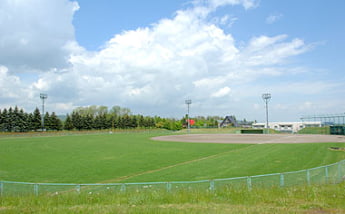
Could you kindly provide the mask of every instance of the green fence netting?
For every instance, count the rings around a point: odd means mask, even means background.
[[[34,183],[26,182],[4,181],[0,181],[0,196],[11,195],[15,195],[32,194],[36,195],[41,194],[45,194],[82,193],[80,192],[91,193],[132,192],[159,191],[173,192],[190,190],[191,191],[203,189],[209,191],[226,188],[230,189],[239,188],[243,188],[250,189],[258,187],[285,187],[299,185],[324,184],[329,184],[338,183],[345,180],[345,159],[336,163],[309,169],[290,172],[268,174],[242,177],[218,179],[209,180],[189,181],[155,182],[131,183],[116,183],[82,184],[52,183]]]

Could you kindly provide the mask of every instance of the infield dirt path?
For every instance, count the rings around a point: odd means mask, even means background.
[[[309,135],[287,134],[187,134],[183,135],[173,135],[154,137],[150,139],[161,141],[187,142],[202,143],[231,143],[254,144],[277,143],[313,143],[338,142],[345,143],[345,136],[335,135]]]

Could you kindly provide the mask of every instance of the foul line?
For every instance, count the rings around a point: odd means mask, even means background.
[[[212,155],[196,159],[183,162],[168,166],[167,166],[160,168],[146,171],[138,173],[131,175],[124,176],[114,179],[101,182],[102,183],[120,182],[131,178],[139,176],[156,172],[161,171],[175,167],[192,163],[208,159],[214,158],[221,155],[234,152],[236,151],[236,152],[240,150],[246,149],[253,146],[258,146],[255,144],[246,147],[228,151],[219,153]]]

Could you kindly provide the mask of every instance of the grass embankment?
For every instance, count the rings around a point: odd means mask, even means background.
[[[330,134],[330,127],[328,126],[324,126],[326,127],[307,127],[302,129],[298,131],[298,134],[326,134],[324,135]]]
[[[171,214],[178,213],[194,214],[207,213],[293,213],[345,213],[345,184],[315,186],[303,186],[284,188],[253,189],[251,192],[246,189],[224,189],[213,192],[207,191],[190,191],[186,190],[172,193],[164,192],[151,191],[124,193],[100,194],[89,193],[75,194],[70,193],[66,194],[12,197],[0,197],[0,213],[61,213],[65,214],[72,213],[100,213],[104,214],[111,213],[167,213]]]
[[[334,163],[345,158],[345,151],[330,151],[328,147],[344,147],[343,143],[295,144],[222,144],[163,142],[153,141],[149,138],[163,133],[141,133],[126,133],[64,136],[5,138],[0,138],[0,180],[35,182],[82,183],[138,182],[161,181],[184,181],[221,178],[244,176],[291,171],[310,168]]]

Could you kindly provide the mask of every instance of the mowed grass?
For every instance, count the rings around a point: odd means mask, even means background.
[[[81,183],[143,182],[158,181],[183,181],[243,176],[299,170],[333,163],[345,158],[345,152],[329,150],[329,147],[344,147],[343,143],[295,144],[227,144],[166,142],[151,141],[151,137],[168,133],[156,132],[146,133],[148,132],[136,133],[123,133],[67,136],[29,137],[18,137],[0,138],[0,180],[36,182]]]
[[[217,154],[226,150],[230,150],[245,147],[248,145],[220,145],[177,143],[159,142],[150,140],[150,137],[162,134],[163,133],[118,133],[116,134],[82,135],[70,136],[59,136],[23,138],[4,138],[0,139],[0,180],[26,181],[33,182],[91,183],[100,182],[113,182],[124,177],[181,163]]]

